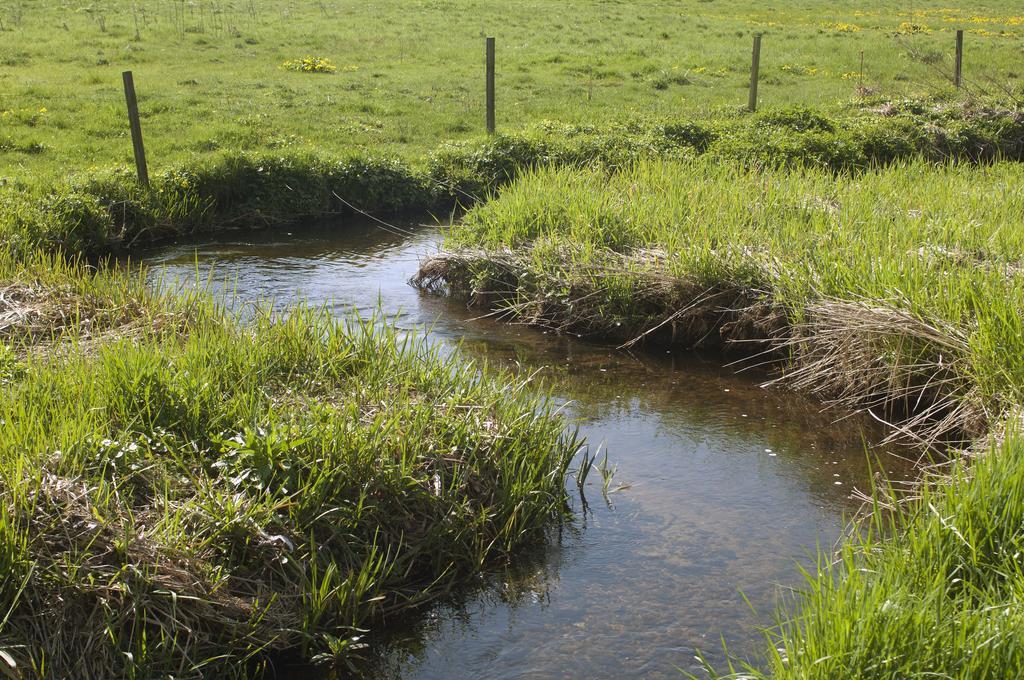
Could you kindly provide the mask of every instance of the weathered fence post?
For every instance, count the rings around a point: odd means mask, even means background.
[[[756,111],[757,105],[757,95],[759,71],[760,51],[762,34],[754,35],[753,44],[752,61],[750,83],[750,87],[748,107],[751,112]]]
[[[863,79],[864,81],[864,52],[862,49],[860,52],[860,67],[858,73],[858,94],[863,98],[865,93],[864,88]]]
[[[122,73],[129,120],[135,160],[139,182],[144,185],[149,185],[148,171],[142,137],[141,126],[132,72],[126,71]]]
[[[495,37],[486,37],[486,125],[488,134],[493,135],[496,129],[495,120]]]
[[[954,64],[954,82],[957,89],[961,88],[962,74],[963,44],[964,30],[957,30],[956,35],[955,63]]]

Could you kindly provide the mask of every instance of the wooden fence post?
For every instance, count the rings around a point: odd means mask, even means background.
[[[748,109],[752,112],[756,111],[757,105],[757,96],[759,69],[761,42],[762,34],[754,35],[753,44],[752,61],[750,83],[750,87]]]
[[[141,127],[136,95],[131,71],[124,71],[123,76],[124,89],[128,113],[135,160],[139,182],[144,185],[149,185],[148,171],[142,136]]]
[[[486,121],[487,133],[491,135],[495,134],[496,127],[495,122],[495,37],[486,37]]]
[[[964,31],[962,30],[957,30],[956,35],[955,63],[954,66],[954,81],[956,89],[960,89],[962,80],[963,39]]]

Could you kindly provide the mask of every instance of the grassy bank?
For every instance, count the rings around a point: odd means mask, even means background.
[[[498,41],[498,125],[507,131],[543,119],[592,124],[618,121],[625,116],[701,117],[710,112],[735,111],[746,103],[752,35],[764,32],[760,94],[762,105],[832,106],[860,98],[932,95],[952,91],[954,30],[966,30],[965,85],[970,92],[1019,93],[1024,78],[1018,61],[1024,37],[1020,8],[1002,0],[959,4],[919,0],[909,7],[880,2],[804,0],[781,7],[760,7],[741,0],[718,0],[679,7],[656,0],[637,0],[616,4],[588,0],[569,7],[556,0],[525,0],[510,6],[473,0],[386,0],[369,4],[332,0],[234,1],[101,0],[82,4],[16,1],[0,6],[0,176],[60,178],[68,171],[131,163],[120,73],[134,70],[151,164],[159,170],[221,151],[277,152],[386,153],[412,159],[424,155],[440,140],[468,138],[483,131],[483,36],[494,35]],[[330,59],[334,73],[310,73],[285,69],[284,64],[308,55]]]
[[[292,310],[286,315],[259,314],[246,328],[226,319],[203,298],[154,298],[141,280],[121,274],[91,274],[74,265],[39,256],[32,262],[0,260],[0,579],[0,663],[17,677],[248,677],[281,652],[345,665],[358,659],[358,649],[387,619],[431,600],[490,561],[503,559],[564,511],[565,468],[577,444],[527,385],[438,354],[419,341],[370,322],[335,323],[324,311]]]
[[[915,159],[980,163],[1024,158],[1024,116],[1016,109],[976,102],[898,101],[833,115],[801,107],[772,108],[752,116],[734,116],[694,121],[637,121],[603,125],[540,123],[514,134],[442,145],[427,157],[411,162],[392,157],[295,152],[222,152],[153,173],[151,187],[140,187],[129,168],[84,171],[56,183],[43,179],[14,181],[0,188],[0,236],[12,252],[26,255],[40,249],[93,256],[129,249],[155,240],[216,229],[281,226],[307,217],[331,214],[429,212],[445,217],[454,210],[484,201],[526,171],[543,167],[599,168],[612,171],[649,159],[685,160],[700,156],[755,167],[810,166],[848,174]]]
[[[490,250],[486,257],[451,260],[439,276],[481,283],[523,313],[573,332],[615,334],[626,340],[653,327],[692,339],[728,326],[725,336],[787,343],[815,369],[792,377],[815,390],[851,345],[866,356],[875,346],[870,323],[900,323],[913,342],[893,349],[897,360],[844,374],[849,395],[895,408],[915,400],[938,440],[983,430],[1015,393],[1018,368],[1000,349],[995,321],[967,339],[958,330],[977,302],[956,294],[939,303],[925,293],[952,266],[979,298],[1009,299],[1018,238],[1009,227],[1021,206],[1014,166],[987,162],[1020,155],[1022,120],[1009,109],[907,102],[837,117],[792,107],[707,123],[639,123],[592,126],[542,124],[513,135],[446,146],[416,164],[387,158],[300,153],[219,153],[155,173],[151,187],[140,187],[128,170],[86,171],[61,183],[19,180],[6,187],[0,207],[0,461],[0,556],[6,569],[1,601],[0,658],[30,677],[246,674],[281,654],[348,664],[386,619],[441,594],[489,561],[506,557],[563,510],[563,476],[575,444],[534,392],[464,362],[449,363],[420,344],[371,325],[339,326],[315,310],[257,314],[252,325],[241,328],[201,297],[165,298],[148,291],[139,275],[77,264],[76,255],[95,258],[169,236],[219,229],[284,225],[308,215],[450,209],[479,204],[451,238]],[[914,316],[863,315],[867,335],[829,336],[829,323],[850,308],[814,306],[821,289],[840,297],[865,269],[874,273],[860,294],[872,298],[905,275],[903,257],[879,267],[866,252],[915,252],[922,265],[911,300],[940,320],[913,325]],[[909,156],[979,163],[940,171],[904,161]],[[964,213],[962,196],[1010,195],[998,211],[978,200]],[[714,315],[725,300],[748,310],[724,323]],[[923,186],[934,200],[927,214],[913,200]],[[806,321],[807,334],[771,334]],[[875,226],[867,231],[833,229],[837,223]],[[827,336],[834,345],[799,341]]]
[[[614,170],[652,159],[682,160],[699,156],[751,166],[810,166],[847,174],[900,162],[914,160],[981,162],[1024,159],[1024,115],[1013,103],[1002,100],[881,100],[836,113],[800,106],[773,107],[754,114],[727,114],[703,118],[661,120],[642,118],[601,125],[543,122],[528,126],[523,131],[490,139],[446,144],[431,155],[427,170],[431,181],[465,203],[465,196],[485,196],[515,179],[524,170],[546,167],[601,167]]]
[[[421,284],[470,290],[507,313],[563,332],[612,337],[624,341],[660,338],[688,345],[714,345],[742,340],[744,347],[774,350],[792,360],[785,380],[820,393],[878,407],[913,430],[945,438],[961,431],[975,437],[1009,404],[1020,403],[1024,376],[1019,309],[1024,291],[1019,280],[1021,172],[1019,164],[941,167],[914,163],[843,178],[818,169],[749,170],[705,159],[678,163],[647,163],[609,176],[601,171],[546,170],[523,178],[495,200],[475,208],[450,233],[446,244],[457,253],[425,264]]]
[[[163,238],[216,229],[284,226],[305,215],[473,209],[448,238],[461,252],[426,265],[421,284],[473,291],[482,302],[562,332],[695,345],[736,341],[790,359],[784,378],[791,386],[872,409],[927,446],[962,442],[983,434],[1021,399],[1020,258],[1021,166],[998,160],[1024,157],[1024,120],[1016,110],[980,104],[905,101],[833,114],[791,107],[700,122],[537,124],[520,133],[445,145],[420,161],[296,152],[221,152],[155,173],[151,187],[140,187],[127,169],[86,171],[60,183],[17,180],[5,188],[0,207],[0,461],[0,542],[5,566],[0,649],[28,676],[250,674],[280,653],[347,664],[387,618],[432,599],[490,561],[507,556],[562,511],[566,465],[575,445],[535,394],[462,362],[452,368],[423,345],[369,325],[339,326],[317,311],[257,315],[252,327],[239,327],[201,297],[157,297],[136,275],[76,265],[75,256],[99,257]]]
[[[494,200],[474,208],[446,239],[450,252],[424,264],[418,283],[428,288],[466,293],[495,312],[566,333],[616,338],[629,345],[651,341],[757,350],[782,368],[782,383],[876,413],[917,446],[969,445],[1013,419],[1024,396],[1021,318],[1021,165],[1013,163],[978,166],[911,163],[840,177],[819,168],[759,169],[700,159],[678,162],[648,162],[614,174],[596,170],[546,169],[524,176]],[[1024,575],[1015,565],[1021,533],[1019,434],[1012,427],[996,451],[974,467],[962,463],[951,481],[896,510],[878,505],[864,535],[854,536],[835,566],[826,556],[772,637],[771,673],[778,677],[906,677],[915,673],[944,672],[950,677],[999,677],[1018,664],[1023,642],[1015,618]]]
[[[155,174],[149,187],[141,186],[127,168],[85,174],[57,184],[41,181],[19,184],[0,192],[0,233],[7,250],[20,257],[40,249],[93,256],[125,251],[154,240],[204,231],[289,224],[308,216],[351,213],[360,210],[379,212],[422,211],[441,205],[438,188],[406,165],[393,159],[344,157],[336,158],[307,154],[290,155],[225,153]]]

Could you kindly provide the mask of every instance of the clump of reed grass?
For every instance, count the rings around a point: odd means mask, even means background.
[[[136,338],[174,332],[184,332],[201,317],[214,313],[212,309],[199,303],[197,296],[162,297],[146,288],[142,273],[130,273],[115,266],[92,267],[77,259],[39,251],[25,256],[12,254],[10,250],[0,248],[0,338],[12,351],[21,354],[42,349],[52,350],[64,344],[74,344],[77,349],[108,340],[131,337]]]
[[[10,360],[5,340],[0,355],[0,634],[3,663],[21,677],[252,677],[283,651],[344,667],[358,660],[360,646],[389,619],[430,601],[492,561],[504,559],[567,511],[564,483],[570,458],[580,445],[528,383],[446,356],[377,319],[335,322],[325,310],[294,309],[284,313],[257,312],[251,325],[240,326],[196,299],[205,312],[193,315],[187,329],[171,325],[106,336],[88,352],[27,352]],[[116,329],[132,318],[152,319],[154,315],[117,306],[134,297],[155,309],[176,304],[147,297],[143,281],[122,273],[95,275],[53,257],[48,264],[7,271],[10,280],[73,287],[111,304],[112,315],[94,323]],[[85,324],[60,323],[42,310],[34,325],[77,348],[89,331]],[[13,338],[32,334],[13,325]],[[44,311],[47,299],[31,302]]]
[[[964,444],[985,434],[1001,414],[991,399],[984,399],[972,377],[971,341],[968,328],[937,320],[926,320],[894,305],[857,300],[822,300],[807,307],[805,321],[788,333],[788,339],[780,343],[791,359],[788,371],[774,382],[790,388],[858,406],[877,414],[898,414],[890,439],[909,439],[923,451],[940,450],[945,446]]]

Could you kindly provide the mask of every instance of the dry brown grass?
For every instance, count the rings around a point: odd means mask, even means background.
[[[949,324],[928,323],[890,302],[822,299],[804,310],[789,310],[774,301],[769,291],[751,290],[725,282],[715,286],[700,285],[670,272],[664,255],[650,250],[626,254],[605,251],[596,265],[551,268],[549,277],[537,282],[524,256],[505,250],[448,252],[426,259],[411,283],[427,291],[468,295],[471,304],[485,307],[491,315],[557,332],[610,339],[627,349],[646,343],[692,347],[717,347],[742,351],[738,365],[767,364],[779,371],[778,377],[766,383],[811,394],[851,411],[865,411],[891,427],[890,441],[908,442],[926,454],[966,446],[984,434],[1000,414],[990,413],[969,376],[969,348],[965,333]],[[635,293],[632,316],[627,322],[602,317],[606,277],[629,272]]]
[[[53,351],[72,339],[77,350],[84,351],[106,341],[172,331],[185,331],[199,309],[194,299],[169,300],[152,296],[143,288],[127,293],[121,289],[115,292],[83,290],[81,286],[72,284],[13,281],[0,282],[0,341],[7,344],[20,353],[32,351]]]
[[[472,305],[486,308],[495,317],[544,328],[557,333],[608,338],[622,343],[619,348],[630,348],[647,341],[715,348],[735,342],[757,343],[781,331],[782,311],[763,302],[758,293],[727,284],[707,286],[671,273],[663,254],[649,249],[628,254],[604,251],[599,261],[584,265],[574,263],[571,276],[566,268],[560,268],[534,290],[525,273],[529,270],[523,256],[507,250],[494,252],[476,251],[447,252],[425,259],[410,283],[424,291],[468,296]],[[634,278],[633,314],[627,318],[608,318],[601,312],[606,279],[626,272]],[[563,256],[567,262],[572,256],[566,252]]]
[[[20,611],[10,618],[4,630],[9,637],[36,641],[35,657],[46,661],[47,677],[103,678],[112,669],[125,667],[125,660],[96,633],[105,630],[116,636],[148,635],[153,645],[180,649],[180,677],[194,677],[202,659],[190,659],[185,649],[223,645],[237,649],[283,649],[296,643],[288,633],[288,623],[301,619],[302,600],[298,591],[288,594],[284,578],[246,579],[222,575],[203,557],[187,556],[171,547],[172,543],[159,535],[162,509],[145,503],[129,512],[111,512],[93,502],[98,493],[96,485],[46,472],[41,480],[25,480],[35,488],[26,547],[36,565],[24,588],[22,599],[33,603],[32,611]],[[250,543],[281,551],[274,542],[261,537],[259,527],[250,527]],[[205,521],[196,516],[197,527]]]
[[[791,356],[783,375],[771,383],[815,394],[836,403],[887,418],[894,440],[908,440],[925,450],[942,450],[951,446],[962,447],[984,435],[996,415],[988,411],[970,377],[969,340],[963,331],[950,324],[928,323],[900,308],[872,301],[823,300],[806,309],[806,321],[796,325],[780,345]]]

